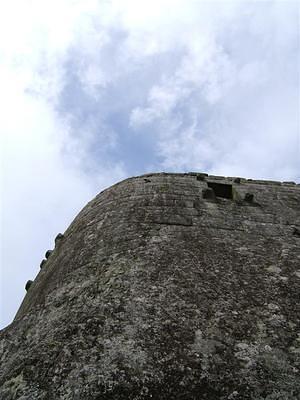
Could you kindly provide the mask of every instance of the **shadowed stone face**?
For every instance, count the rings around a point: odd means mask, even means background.
[[[300,186],[295,184],[216,177],[192,173],[188,174],[154,174],[126,180],[102,192],[83,209],[64,234],[30,287],[13,323],[0,332],[0,400],[139,399],[204,399],[293,400],[299,398],[300,343],[299,326],[300,237],[293,232],[300,229]],[[213,202],[202,194],[211,190],[218,191]],[[250,192],[259,206],[254,208],[245,197]]]

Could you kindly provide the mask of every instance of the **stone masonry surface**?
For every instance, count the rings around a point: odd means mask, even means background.
[[[48,253],[33,283],[27,286],[27,293],[13,322],[0,332],[0,400],[90,400],[94,399],[151,400],[217,400],[289,400],[300,399],[300,316],[299,307],[300,289],[300,227],[300,186],[291,182],[284,183],[220,177],[197,173],[176,174],[160,173],[130,178],[103,191],[82,210],[64,234],[56,237],[54,250]]]

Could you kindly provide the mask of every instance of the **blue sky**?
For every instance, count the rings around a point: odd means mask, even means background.
[[[132,0],[22,0],[11,0],[0,5],[0,49],[1,113],[0,117],[1,153],[1,263],[0,327],[6,326],[11,321],[25,293],[24,284],[38,273],[40,262],[58,232],[64,231],[77,213],[90,199],[104,188],[128,176],[157,171],[200,171],[214,174],[252,178],[300,181],[299,114],[299,6],[297,1],[248,1],[154,0],[147,2]]]

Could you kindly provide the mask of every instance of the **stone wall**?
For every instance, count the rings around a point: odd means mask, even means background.
[[[28,291],[13,323],[0,332],[0,400],[117,399],[169,399],[195,400],[207,399],[292,400],[300,398],[299,366],[300,350],[300,312],[299,308],[300,280],[300,184],[227,178],[196,173],[182,174],[167,174],[161,173],[127,179],[102,192],[82,210],[64,234],[56,239],[56,244],[31,285],[27,285]]]

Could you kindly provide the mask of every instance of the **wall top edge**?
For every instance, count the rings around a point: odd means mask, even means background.
[[[200,172],[188,172],[184,173],[166,172],[156,172],[154,173],[148,173],[141,175],[136,176],[125,179],[124,181],[139,178],[147,178],[155,176],[180,176],[184,177],[187,176],[196,177],[200,177],[204,180],[223,180],[227,182],[238,183],[245,183],[267,185],[275,185],[280,186],[278,185],[295,186],[300,186],[300,184],[293,181],[281,181],[269,180],[245,178],[240,177],[236,176],[234,177],[230,176],[226,176],[210,175],[206,173]]]

